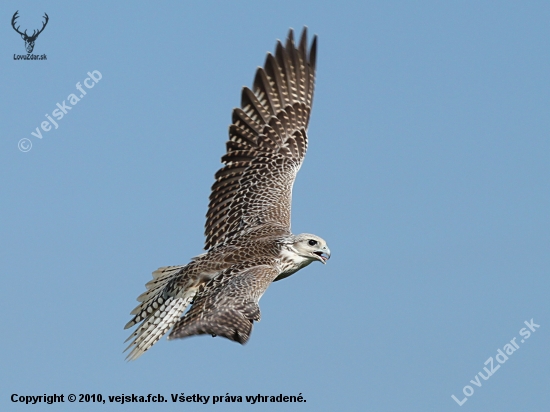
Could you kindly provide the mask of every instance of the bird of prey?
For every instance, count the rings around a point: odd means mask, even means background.
[[[128,360],[135,360],[151,347],[172,327],[168,339],[182,338],[194,335],[206,334],[223,337],[244,344],[249,338],[254,321],[260,321],[259,300],[271,283],[289,276],[314,261],[325,263],[330,257],[330,251],[324,239],[310,234],[293,235],[290,229],[292,187],[297,173],[301,166],[307,149],[307,128],[311,110],[314,87],[317,39],[315,35],[308,53],[307,46],[307,28],[304,28],[299,43],[295,44],[292,28],[284,45],[278,40],[274,56],[268,52],[263,68],[257,69],[252,89],[243,87],[241,107],[233,110],[226,153],[221,159],[224,165],[215,175],[215,182],[212,187],[205,228],[205,253],[195,257],[186,265],[162,267],[152,273],[153,279],[146,284],[147,290],[136,299],[141,303],[130,313],[134,317],[126,324],[125,329],[140,324],[126,341],[130,340]]]

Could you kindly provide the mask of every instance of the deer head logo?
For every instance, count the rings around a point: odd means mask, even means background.
[[[35,42],[39,34],[43,31],[46,26],[48,22],[49,18],[47,14],[44,15],[45,20],[41,29],[39,30],[34,30],[31,36],[27,35],[27,30],[24,32],[19,31],[20,26],[16,27],[16,20],[19,16],[18,15],[18,11],[16,11],[12,18],[12,26],[17,33],[21,35],[21,36],[25,42],[25,47],[28,53],[32,53],[34,48]]]

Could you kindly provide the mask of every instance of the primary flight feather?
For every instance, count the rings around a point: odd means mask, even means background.
[[[243,344],[248,340],[254,320],[260,321],[259,300],[271,283],[291,275],[316,260],[325,263],[331,255],[324,239],[310,234],[292,235],[290,228],[292,187],[307,150],[307,128],[311,110],[314,87],[317,40],[315,35],[308,53],[307,46],[307,31],[305,27],[297,46],[291,29],[285,45],[277,41],[275,54],[268,54],[263,68],[257,70],[252,89],[243,88],[240,108],[234,108],[227,145],[227,153],[222,157],[223,167],[216,173],[209,204],[205,229],[207,252],[194,258],[187,265],[163,267],[153,273],[153,279],[145,285],[147,289],[137,300],[141,303],[130,313],[134,316],[124,328],[140,324],[127,340],[131,340],[127,360],[137,359],[171,329],[168,339],[204,334],[224,337]],[[183,315],[190,303],[192,307]]]

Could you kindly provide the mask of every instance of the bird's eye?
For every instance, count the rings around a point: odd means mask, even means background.
[[[317,243],[317,241],[312,239],[308,241],[308,244],[311,246],[315,246]]]

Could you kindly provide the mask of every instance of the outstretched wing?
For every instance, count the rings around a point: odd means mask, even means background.
[[[252,264],[235,266],[225,271],[205,285],[203,290],[197,293],[192,307],[189,311],[174,327],[167,339],[182,338],[195,335],[207,334],[224,337],[242,344],[246,343],[249,338],[254,320],[259,321],[260,317],[259,300],[269,285],[277,276],[279,271],[273,266],[274,262],[260,262],[264,264]]]
[[[234,108],[227,145],[227,153],[221,159],[225,165],[216,173],[211,195],[205,230],[206,239],[205,250],[222,242],[241,230],[265,223],[270,222],[290,229],[291,199],[292,189],[296,174],[301,165],[307,149],[307,137],[306,132],[311,109],[314,86],[317,38],[315,36],[308,54],[307,50],[307,29],[304,28],[299,44],[295,46],[292,29],[284,46],[278,41],[274,56],[268,52],[264,67],[257,70],[252,90],[243,87],[241,109]]]

